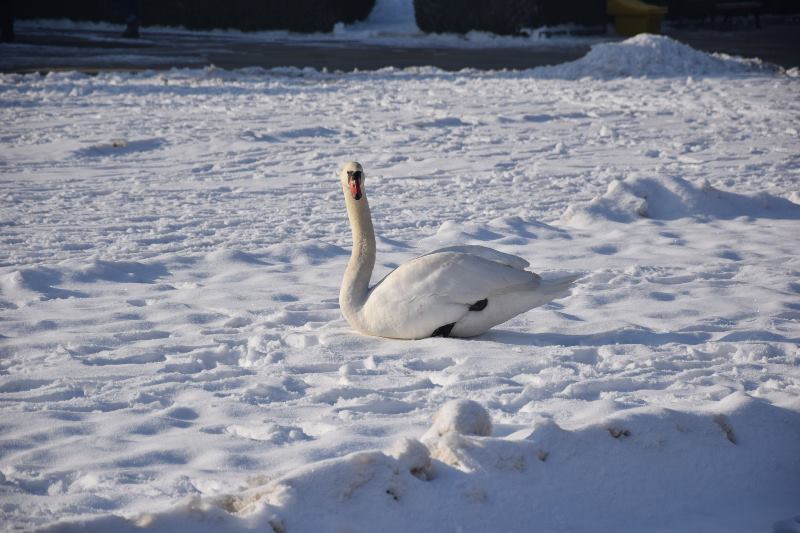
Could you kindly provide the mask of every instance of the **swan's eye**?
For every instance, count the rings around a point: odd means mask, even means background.
[[[358,180],[362,179],[362,171],[347,171],[348,178],[348,182],[352,180],[354,178]]]

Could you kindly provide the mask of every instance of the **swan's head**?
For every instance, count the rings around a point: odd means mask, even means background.
[[[363,169],[360,163],[356,162],[348,162],[342,167],[341,176],[342,185],[346,193],[350,195],[355,200],[359,200],[363,197],[364,175]]]

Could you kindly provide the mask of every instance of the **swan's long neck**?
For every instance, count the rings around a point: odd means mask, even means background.
[[[365,195],[359,200],[354,200],[350,194],[345,194],[347,210],[353,237],[352,253],[343,280],[340,291],[340,306],[345,315],[349,319],[363,306],[367,298],[369,285],[376,258],[376,244],[369,206]]]

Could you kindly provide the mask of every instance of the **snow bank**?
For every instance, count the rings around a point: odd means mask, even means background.
[[[57,525],[51,531],[100,531],[112,525],[117,531],[133,530],[135,524],[157,531],[265,530],[285,533],[319,531],[441,532],[528,531],[534,523],[537,530],[632,531],[656,528],[660,531],[714,531],[743,532],[779,530],[792,522],[800,496],[800,455],[800,416],[795,405],[792,411],[737,392],[702,410],[685,410],[649,407],[631,409],[567,431],[550,419],[503,437],[484,435],[491,423],[487,411],[475,402],[459,400],[441,407],[425,440],[401,439],[390,453],[362,452],[304,467],[268,484],[213,502],[194,498],[168,512],[136,517],[130,522],[108,517],[89,522]]]
[[[634,175],[622,180],[613,180],[605,193],[588,202],[571,204],[560,218],[562,223],[574,227],[585,228],[608,221],[627,223],[643,218],[670,220],[688,217],[727,219],[739,217],[800,219],[800,206],[788,200],[765,193],[746,195],[723,191],[713,187],[706,181],[700,187],[680,177],[642,177]]]
[[[687,45],[665,36],[646,34],[640,34],[622,42],[597,44],[581,59],[560,65],[534,69],[538,74],[544,77],[571,79],[579,79],[585,77],[602,78],[635,77],[705,76],[743,74],[775,70],[775,68],[756,59],[743,59],[720,54],[709,54],[694,49]]]

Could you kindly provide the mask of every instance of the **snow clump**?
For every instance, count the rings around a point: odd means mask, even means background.
[[[409,472],[416,477],[423,480],[429,480],[432,476],[432,467],[430,451],[427,446],[418,440],[407,438],[403,438],[395,443],[389,453],[390,456],[394,458],[407,467]]]
[[[432,441],[449,433],[454,433],[462,435],[489,436],[492,430],[491,417],[485,409],[475,401],[460,399],[451,401],[442,406],[433,418],[433,424],[423,438],[423,441]]]

